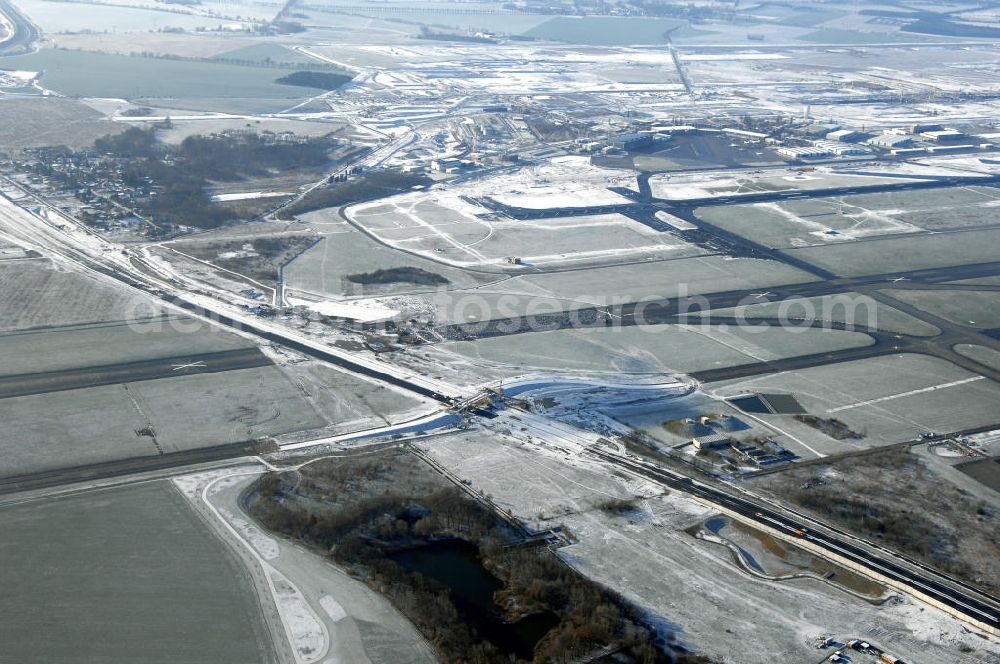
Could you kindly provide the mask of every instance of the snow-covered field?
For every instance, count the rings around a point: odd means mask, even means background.
[[[564,156],[554,158],[537,165],[526,167],[493,182],[478,184],[485,189],[480,193],[470,195],[487,195],[506,205],[538,209],[608,205],[631,202],[627,198],[606,188],[612,186],[635,188],[635,175],[625,171],[607,169],[592,165],[588,156]]]
[[[753,391],[789,393],[810,413],[824,418],[835,417],[843,421],[853,430],[866,436],[856,443],[866,447],[915,439],[920,433],[928,431],[953,431],[993,424],[996,420],[993,406],[1000,398],[1000,388],[996,383],[940,359],[925,355],[901,354],[708,384],[708,391],[718,397],[730,397]],[[780,416],[763,415],[762,419],[818,439],[825,436]],[[842,449],[850,444],[843,441],[835,441]]]
[[[430,42],[418,49],[410,46],[369,44],[336,49],[338,62],[346,55],[355,59],[377,61],[384,66],[359,80],[365,89],[375,91],[390,87],[395,90],[404,90],[413,98],[435,99],[441,87],[466,94],[501,94],[520,95],[529,90],[532,95],[580,92],[616,92],[671,91],[682,93],[684,89],[678,78],[667,49],[648,49],[619,47],[582,50],[566,45],[490,44],[487,48],[474,44],[446,44]],[[321,54],[332,51],[320,48]],[[621,74],[632,71],[638,75]],[[475,67],[464,64],[472,61]]]
[[[508,174],[425,191],[412,192],[350,207],[344,213],[377,241],[455,267],[509,266],[511,256],[519,258],[524,266],[546,267],[580,261],[605,265],[666,256],[675,257],[695,255],[703,252],[673,235],[657,232],[620,214],[607,213],[563,218],[556,217],[561,209],[624,204],[630,200],[608,189],[609,185],[634,186],[635,176],[624,177],[617,172],[591,166],[587,157],[561,157]],[[489,198],[503,205],[553,211],[553,218],[521,221],[512,220],[471,200]]]
[[[324,316],[347,318],[365,322],[389,319],[400,312],[386,306],[379,301],[374,299],[362,300],[340,301],[326,300],[314,301],[296,297],[287,297],[286,301],[293,306],[303,306]]]
[[[564,524],[578,541],[559,550],[559,555],[578,570],[635,602],[653,624],[677,634],[680,642],[718,661],[736,664],[769,664],[777,660],[801,662],[819,661],[814,644],[819,636],[834,634],[842,639],[867,638],[908,661],[948,664],[962,660],[957,648],[966,643],[987,657],[1000,653],[1000,646],[970,634],[959,621],[901,595],[879,607],[817,580],[769,581],[750,574],[733,562],[727,550],[683,532],[711,515],[713,511],[677,492],[666,492],[645,481],[618,475],[566,445],[572,428],[520,432],[515,421],[505,431],[468,432],[434,439],[421,445],[437,461],[534,526],[547,527]],[[610,498],[634,498],[636,509],[625,515],[611,515],[596,507]]]
[[[396,661],[408,664],[435,662],[430,648],[413,626],[380,595],[346,574],[320,555],[264,533],[240,509],[239,493],[265,470],[259,463],[176,477],[173,482],[191,504],[238,554],[255,581],[265,614],[272,617],[272,627],[282,632],[296,664],[381,664],[384,652],[392,652]],[[384,625],[384,630],[372,630],[365,627],[368,622]]]
[[[247,200],[253,200],[266,198],[292,196],[292,192],[258,192],[246,192],[222,194],[218,194],[211,197],[214,202],[229,202]]]
[[[716,172],[701,172],[689,174],[654,175],[650,180],[653,196],[670,200],[680,200],[736,196],[775,191],[806,191],[844,186],[858,187],[860,191],[867,186],[906,181],[906,178],[890,178],[856,174],[836,166],[818,166],[806,174],[795,168],[785,168]],[[886,176],[897,172],[887,170]]]

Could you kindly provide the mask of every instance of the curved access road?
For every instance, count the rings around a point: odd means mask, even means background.
[[[14,55],[31,51],[34,45],[40,38],[41,34],[39,29],[8,0],[0,0],[0,21],[3,31],[0,35],[0,56],[9,55]]]

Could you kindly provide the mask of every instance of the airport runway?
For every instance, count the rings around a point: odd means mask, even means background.
[[[256,441],[244,441],[229,444],[119,460],[31,473],[27,475],[0,477],[0,495],[60,487],[86,482],[106,480],[142,473],[165,470],[186,468],[207,462],[222,461],[263,453]]]
[[[766,506],[693,481],[686,477],[649,464],[591,448],[588,453],[610,463],[674,489],[697,497],[730,510],[762,525],[796,535],[834,554],[845,558],[874,572],[910,587],[958,611],[972,619],[1000,630],[1000,600],[968,584],[942,575],[926,565],[885,550],[884,555],[866,549],[853,543],[854,539],[849,533],[824,525],[831,534],[810,529],[813,523],[776,512]],[[906,560],[909,565],[905,566],[893,561],[894,557]]]
[[[14,375],[0,377],[0,399],[86,388],[227,371],[267,366],[273,363],[256,347],[241,349],[147,360],[56,371]]]
[[[884,193],[976,185],[994,185],[1000,182],[1000,176],[973,177],[967,176],[937,176],[933,177],[907,176],[915,179],[904,181],[870,185],[856,185],[807,190],[773,191],[736,195],[679,200],[653,199],[659,204],[668,208],[689,209],[725,205],[737,205],[788,200],[798,200],[810,198]]]
[[[567,208],[522,208],[501,203],[489,197],[482,197],[474,200],[494,211],[500,212],[516,220],[525,220],[573,216],[585,216],[614,213],[623,213],[643,207],[666,210],[675,215],[703,207],[725,206],[854,195],[884,193],[978,185],[987,186],[1000,184],[1000,175],[982,177],[960,176],[944,176],[932,177],[906,176],[914,179],[870,185],[862,184],[805,190],[765,191],[736,195],[683,199],[666,199],[654,197],[648,188],[648,178],[640,182],[639,200],[634,202]]]
[[[938,283],[1000,275],[1000,261],[995,262],[882,274],[855,278],[843,278],[775,286],[767,288],[724,291],[686,297],[628,303],[607,308],[597,308],[584,305],[566,312],[514,318],[493,319],[469,323],[441,326],[435,330],[448,338],[460,338],[466,335],[474,337],[487,337],[575,327],[604,327],[610,312],[613,326],[626,326],[678,322],[676,318],[682,314],[696,315],[708,310],[716,310],[798,298],[810,298],[849,293],[863,287],[893,288],[902,283],[912,288],[919,282]]]

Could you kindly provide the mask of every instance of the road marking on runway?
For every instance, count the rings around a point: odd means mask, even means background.
[[[826,413],[833,413],[864,406],[878,403],[937,390],[961,385],[985,379],[985,376],[975,376],[965,379],[941,384],[901,393],[846,405],[827,410]]]
[[[177,371],[192,368],[207,368],[204,361],[198,361],[185,364],[176,364],[172,365],[172,370]]]

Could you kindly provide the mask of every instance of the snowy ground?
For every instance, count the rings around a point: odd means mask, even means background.
[[[827,441],[827,445],[843,450],[914,439],[924,431],[945,432],[996,424],[995,404],[1000,397],[1000,388],[996,383],[937,358],[922,355],[902,354],[708,384],[705,389],[715,396],[728,397],[752,391],[790,393],[813,415],[826,418],[834,417],[847,423],[855,431],[866,435],[859,441]],[[827,437],[786,416],[762,415],[761,419],[820,442]]]
[[[304,306],[315,312],[325,316],[348,318],[364,322],[389,319],[400,312],[385,306],[379,302],[375,300],[343,302],[337,302],[329,300],[313,301],[297,297],[288,296],[285,301],[292,306]]]
[[[382,597],[317,554],[261,531],[241,510],[238,499],[241,491],[264,470],[258,463],[240,468],[231,468],[178,477],[173,482],[229,544],[236,547],[245,563],[252,568],[262,602],[277,609],[281,627],[297,664],[375,664],[434,662],[433,652],[415,628]]]
[[[439,347],[442,353],[453,353],[479,364],[561,372],[588,371],[616,374],[641,373],[690,373],[696,371],[757,362],[868,345],[872,340],[864,334],[834,330],[812,330],[793,332],[776,327],[733,327],[726,329],[721,326],[650,325],[641,327],[570,329],[448,343]]]
[[[215,195],[211,197],[214,202],[227,202],[247,200],[253,200],[265,198],[293,196],[293,192],[282,192],[278,191],[272,192],[263,192],[257,191],[255,192],[246,192],[222,194]]]
[[[634,186],[635,177],[589,165],[589,158],[572,156],[559,158],[499,176],[400,195],[347,208],[347,217],[380,243],[447,265],[470,268],[491,266],[495,269],[506,266],[510,257],[519,257],[525,266],[546,268],[584,260],[592,264],[612,264],[654,256],[684,256],[702,252],[675,236],[656,232],[619,214],[607,214],[515,222],[469,200],[487,197],[505,205],[534,209],[560,209],[623,204],[630,200],[610,190],[609,186]]]
[[[830,199],[811,199],[807,201],[768,202],[749,205],[699,208],[696,214],[703,220],[768,246],[783,248],[800,247],[850,241],[885,235],[922,232],[921,228],[894,217],[904,210],[871,210],[857,205]]]
[[[436,460],[536,526],[565,524],[579,541],[560,550],[560,555],[583,573],[617,591],[648,613],[650,621],[678,632],[681,642],[722,662],[745,664],[818,660],[814,639],[822,635],[837,634],[845,638],[868,638],[906,660],[932,664],[985,661],[1000,654],[1000,644],[968,633],[960,622],[904,596],[877,607],[824,583],[807,579],[779,582],[762,580],[737,567],[725,548],[693,538],[682,530],[705,519],[713,511],[676,493],[665,494],[649,483],[614,473],[567,448],[562,439],[532,438],[512,427],[508,436],[495,431],[469,432],[435,439],[422,445]],[[614,517],[596,508],[604,499],[638,496],[636,512]],[[975,655],[960,655],[958,648],[962,643],[975,648]]]
[[[420,46],[402,45],[397,41],[391,45],[370,44],[316,48],[312,50],[340,62],[351,60],[368,65],[376,62],[381,66],[362,78],[359,92],[375,92],[385,88],[404,90],[412,97],[436,98],[442,85],[459,94],[505,94],[520,95],[529,90],[534,95],[579,92],[684,91],[667,50],[618,47],[582,50],[571,45],[497,44],[447,44],[440,42],[423,42]]]
[[[893,182],[907,181],[905,178],[891,178],[856,174],[834,166],[818,166],[806,174],[791,168],[749,169],[740,171],[702,172],[686,174],[655,175],[649,179],[654,197],[672,200],[681,200],[745,195],[773,191],[801,191],[848,186],[862,187]],[[886,175],[892,174],[887,168]]]

